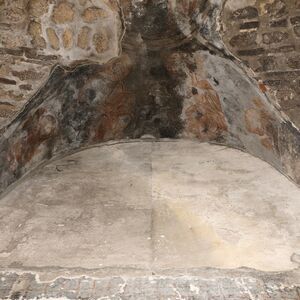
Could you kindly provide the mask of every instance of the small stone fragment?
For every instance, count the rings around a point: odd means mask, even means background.
[[[289,58],[287,61],[288,66],[293,69],[299,69],[300,67],[300,56],[294,56],[296,57]]]
[[[67,28],[64,32],[63,35],[62,40],[63,38],[63,45],[65,49],[69,49],[72,48],[73,44],[73,34],[71,30],[72,29]]]
[[[24,10],[21,9],[16,7],[11,7],[13,8],[9,8],[5,9],[1,8],[0,13],[0,18],[1,22],[12,23],[18,23],[24,20],[24,16],[25,16]]]
[[[57,35],[54,29],[50,28],[47,28],[46,32],[47,32],[48,39],[51,46],[54,50],[59,50],[60,46],[59,48],[59,40]]]
[[[93,37],[93,43],[95,48],[98,53],[102,53],[108,49],[108,43],[109,43],[107,35],[103,32],[99,33],[96,33]]]
[[[0,103],[0,117],[2,118],[6,118],[12,116],[15,112],[15,106],[11,105],[13,104]]]
[[[279,43],[283,41],[284,40],[288,39],[289,36],[288,33],[285,33],[277,31],[276,32],[264,33],[263,36],[263,43],[266,44]]]
[[[41,35],[42,33],[42,29],[41,24],[35,21],[31,21],[28,27],[28,32],[32,39],[31,43],[32,41],[33,46],[40,48],[44,48],[46,47],[46,43],[44,39]]]
[[[279,17],[283,16],[286,12],[286,4],[281,0],[274,0],[276,1],[271,1],[271,2],[266,4],[265,6],[265,10],[268,15],[268,16],[273,17]]]
[[[30,84],[23,84],[18,87],[22,90],[31,91],[32,89],[32,85]]]
[[[73,5],[66,1],[62,1],[64,2],[61,2],[54,8],[52,16],[52,20],[57,24],[64,24],[73,21],[75,12],[74,13],[73,6]]]
[[[46,13],[48,10],[49,6],[48,0],[30,0],[28,4],[29,13],[30,15],[35,17],[39,17]]]
[[[91,30],[89,27],[86,26],[82,28],[81,29],[78,36],[77,46],[82,49],[86,49],[88,47],[89,43],[90,34]]]
[[[82,15],[82,19],[87,23],[93,23],[97,21],[98,19],[107,17],[107,13],[102,9],[97,7],[89,7],[84,11]]]
[[[300,37],[300,26],[295,26],[294,28],[294,32],[297,37]]]
[[[87,2],[87,0],[79,0],[79,4],[83,6],[85,6],[85,5]]]
[[[256,46],[256,42],[257,34],[256,32],[246,32],[235,36],[230,40],[230,45],[233,47],[241,47]]]
[[[233,12],[233,18],[236,19],[250,19],[258,17],[258,11],[255,7],[247,6],[249,7],[244,7],[246,8],[239,9]]]

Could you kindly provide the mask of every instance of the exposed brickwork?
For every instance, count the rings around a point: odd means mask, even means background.
[[[25,300],[34,299],[125,299],[147,299],[151,300],[162,299],[240,299],[249,300],[253,299],[262,300],[280,300],[285,299],[294,300],[298,300],[300,296],[300,288],[288,274],[243,274],[242,272],[235,274],[230,274],[224,275],[221,271],[219,276],[215,276],[208,278],[201,276],[180,276],[182,277],[169,276],[119,277],[94,278],[86,276],[75,278],[68,278],[60,277],[53,281],[47,282],[38,282],[32,273],[24,273],[19,275],[15,273],[0,273],[0,299],[21,299]]]
[[[86,1],[48,0],[21,0],[17,1],[3,0],[0,4],[0,120],[0,128],[19,112],[29,99],[43,84],[47,79],[53,65],[60,63],[67,65],[85,61],[105,62],[119,53],[119,40],[122,29],[116,0],[96,1],[92,4]]]
[[[300,71],[300,58],[299,54],[300,48],[300,9],[298,1],[294,0],[272,0],[242,1],[240,4],[233,0],[226,1],[222,17],[222,34],[226,45],[232,53],[240,59],[255,72],[256,78],[262,80],[269,91],[277,102],[278,106],[300,128],[300,83],[299,79]]]

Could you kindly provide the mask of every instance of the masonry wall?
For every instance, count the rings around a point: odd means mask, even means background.
[[[299,184],[300,180],[300,134],[297,126],[298,94],[298,56],[297,16],[299,5],[294,1],[269,0],[259,1],[184,0],[177,2],[166,0],[139,1],[133,0],[119,1],[111,0],[85,1],[53,0],[1,1],[1,62],[0,113],[2,117],[2,134],[0,138],[0,191],[4,191],[9,185],[40,164],[60,153],[111,140],[145,138],[187,138],[222,144],[241,149],[268,162]]]

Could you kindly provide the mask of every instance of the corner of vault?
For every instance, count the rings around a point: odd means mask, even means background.
[[[221,41],[223,51],[227,57],[231,57],[243,77],[250,81],[258,96],[253,97],[254,107],[246,107],[244,119],[248,136],[255,134],[265,148],[269,148],[274,153],[273,158],[268,155],[259,153],[249,145],[247,151],[267,161],[299,185],[300,181],[300,133],[296,110],[298,93],[297,88],[298,83],[295,71],[298,44],[296,24],[292,16],[300,8],[295,1],[263,1],[247,0],[243,1],[223,0],[217,20],[218,34]],[[236,90],[241,89],[237,85]],[[234,111],[230,114],[234,117]],[[289,19],[290,23],[284,21]]]

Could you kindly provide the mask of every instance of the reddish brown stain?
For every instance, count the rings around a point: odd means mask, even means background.
[[[267,92],[267,88],[265,84],[261,82],[260,84],[259,82],[259,87],[261,91],[261,92],[266,93]]]
[[[274,125],[274,120],[266,110],[263,103],[260,99],[256,98],[252,100],[254,106],[245,112],[245,122],[247,131],[253,134],[257,135],[261,137],[261,143],[265,148],[270,149],[274,149],[276,138],[276,129]]]
[[[33,113],[30,118],[28,118],[22,127],[23,134],[21,139],[16,142],[12,145],[11,150],[8,155],[8,159],[11,163],[12,169],[15,170],[18,165],[24,165],[33,159],[33,157],[37,154],[39,146],[44,142],[54,135],[56,128],[56,119],[52,115],[48,114],[44,108],[40,108]]]
[[[270,150],[274,149],[273,148],[273,145],[272,140],[268,137],[264,138],[261,139],[261,144],[266,148]]]
[[[112,94],[106,99],[104,104],[99,107],[99,119],[95,127],[93,124],[91,131],[93,142],[97,142],[104,141],[111,139],[120,139],[124,137],[124,130],[128,125],[132,117],[134,101],[133,95],[125,90],[121,82],[114,90]]]
[[[209,82],[205,80],[200,80],[202,81],[194,82],[194,85],[200,89],[199,94],[193,96],[193,103],[186,109],[185,114],[186,124],[185,128],[188,133],[192,133],[198,138],[202,140],[212,140],[218,138],[228,129],[222,109],[221,103],[218,95],[213,89]]]
[[[265,128],[264,130],[261,117],[261,113],[259,110],[252,108],[250,109],[248,109],[245,113],[245,117],[246,127],[249,132],[260,136],[263,136],[264,134]]]

